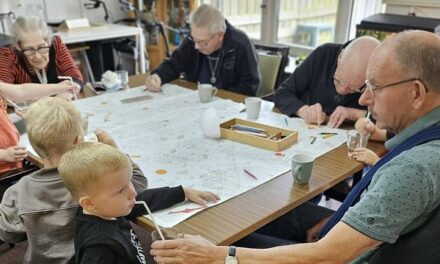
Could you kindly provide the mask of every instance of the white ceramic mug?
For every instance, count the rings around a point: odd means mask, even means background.
[[[255,97],[249,97],[245,99],[246,111],[248,120],[249,119],[258,119],[260,111],[262,100],[261,102],[261,98]]]
[[[202,103],[206,103],[210,101],[216,95],[218,90],[210,84],[199,84],[198,87],[198,91],[201,104]]]

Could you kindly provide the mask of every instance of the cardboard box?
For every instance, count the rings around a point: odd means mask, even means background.
[[[298,132],[293,130],[276,127],[245,120],[235,118],[220,124],[221,134],[221,138],[223,138],[257,147],[274,151],[280,151],[285,149],[289,147],[294,144],[297,140],[298,136]],[[233,130],[232,127],[235,125],[241,125],[258,129],[262,129],[268,133],[268,138],[261,137],[237,130]]]

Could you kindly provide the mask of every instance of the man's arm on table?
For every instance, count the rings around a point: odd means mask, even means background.
[[[240,264],[260,264],[275,263],[279,264],[308,263],[346,263],[354,259],[370,249],[379,246],[382,242],[373,239],[361,233],[340,221],[324,238],[317,242],[291,245],[266,249],[259,249],[237,248],[237,257]],[[162,255],[154,258],[158,263],[185,263],[200,264],[204,263],[219,264],[223,263],[228,251],[228,247],[218,247],[214,246],[207,241],[199,237],[194,238],[169,241],[159,241],[154,243],[151,251],[152,255]]]
[[[274,99],[275,104],[278,109],[284,114],[291,116],[297,115],[299,109],[307,104],[299,99],[302,95],[308,92],[310,79],[313,75],[312,70],[312,66],[313,62],[311,58],[307,58],[300,66],[298,66],[295,70],[289,77],[289,78],[282,83],[279,88],[275,90]]]

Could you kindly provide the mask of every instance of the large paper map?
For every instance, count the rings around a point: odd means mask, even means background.
[[[158,93],[144,92],[141,87],[122,92],[110,93],[77,101],[75,104],[83,115],[88,115],[89,133],[96,128],[104,129],[112,135],[121,150],[129,154],[133,160],[141,167],[149,182],[149,188],[180,185],[219,193],[222,202],[249,190],[265,182],[290,170],[290,158],[295,153],[302,152],[317,157],[341,145],[345,140],[345,131],[337,129],[329,129],[325,127],[310,129],[301,119],[291,118],[272,112],[273,103],[264,101],[258,122],[284,127],[299,131],[298,142],[281,154],[224,139],[213,139],[205,137],[202,132],[200,123],[201,113],[212,106],[223,121],[236,117],[246,119],[246,113],[240,113],[245,105],[217,98],[206,104],[200,103],[197,92],[174,85],[168,84],[162,87],[163,92]],[[173,226],[204,209],[197,204],[185,202],[168,209],[156,212],[154,216],[159,225],[166,227]],[[338,134],[328,138],[324,138],[318,134],[324,131]],[[257,179],[250,177],[243,170],[251,172]],[[318,138],[311,145],[311,136]]]

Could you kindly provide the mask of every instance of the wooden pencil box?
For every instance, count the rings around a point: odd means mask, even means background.
[[[292,145],[297,141],[298,137],[298,132],[293,130],[276,127],[274,126],[266,125],[242,119],[235,118],[220,124],[221,134],[221,138],[227,139],[241,143],[251,145],[257,147],[274,151],[280,151],[286,149]],[[245,132],[232,129],[235,125],[239,125],[263,130],[267,132],[267,136],[265,137],[258,136]]]

